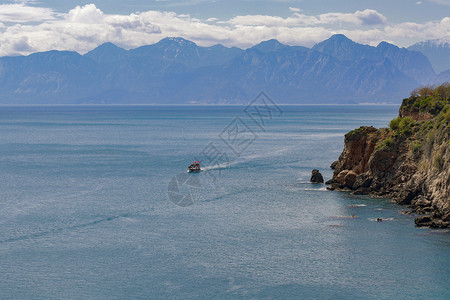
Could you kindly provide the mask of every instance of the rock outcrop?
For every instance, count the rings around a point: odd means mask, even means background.
[[[425,215],[415,219],[416,226],[427,226],[437,228],[443,228],[450,227],[450,144],[449,140],[450,126],[450,85],[446,83],[447,96],[435,95],[418,96],[414,95],[403,101],[398,118],[391,121],[390,128],[377,129],[373,127],[362,127],[346,134],[344,149],[335,167],[333,177],[328,183],[331,189],[346,190],[356,194],[370,194],[376,196],[393,199],[400,204],[409,205],[414,213]]]
[[[313,169],[315,170],[312,170],[312,175],[310,181],[310,182],[315,183],[324,183],[324,180],[322,175],[317,169]]]
[[[339,162],[340,161],[334,161],[330,166],[330,168],[334,170]]]

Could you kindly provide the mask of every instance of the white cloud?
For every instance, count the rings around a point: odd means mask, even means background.
[[[414,4],[419,5],[423,4],[423,2],[422,1],[418,1]]]
[[[103,22],[104,18],[104,13],[93,4],[88,4],[84,6],[83,7],[77,6],[73,9],[69,11],[69,13],[64,17],[68,20],[72,22],[79,23],[87,23],[94,24]]]
[[[100,43],[110,41],[125,47],[132,47],[139,46],[158,39],[155,35],[152,40],[151,36],[160,33],[160,29],[150,21],[147,14],[113,15],[105,14],[94,5],[90,4],[82,7],[78,6],[56,19],[42,22],[39,24],[28,24],[18,23],[14,25],[3,28],[3,32],[0,36],[0,56],[15,54],[26,54],[36,51],[45,51],[54,49],[59,50],[73,50],[81,52],[89,51]]]
[[[311,46],[337,33],[342,33],[357,42],[374,45],[382,41],[400,41],[411,44],[420,40],[450,37],[450,18],[421,24],[409,22],[398,24],[390,24],[383,15],[374,10],[368,9],[351,13],[331,13],[316,15],[308,15],[297,12],[288,17],[260,15],[238,16],[229,20],[221,21],[214,19],[200,20],[189,15],[182,15],[171,12],[149,11],[124,15],[104,13],[93,4],[78,6],[63,14],[57,14],[49,9],[42,8],[47,14],[33,17],[17,17],[14,25],[0,19],[0,56],[16,54],[27,54],[38,51],[57,50],[73,50],[84,53],[105,42],[111,42],[128,49],[154,43],[167,36],[180,36],[205,46],[221,43],[227,46],[249,47],[261,41],[274,38],[285,44]],[[35,20],[31,23],[24,21],[31,19]],[[29,7],[24,3],[22,7]]]
[[[46,20],[50,20],[55,18],[56,14],[52,9],[46,8],[29,6],[24,3],[20,3],[16,4],[0,4],[0,22],[7,23],[18,23],[37,22]]]
[[[357,11],[354,13],[331,13],[319,15],[320,22],[326,24],[342,22],[351,23],[358,25],[369,25],[367,26],[385,24],[387,21],[386,17],[381,14],[375,10],[369,9],[361,11]]]
[[[299,13],[294,13],[291,17],[284,18],[276,16],[258,15],[237,16],[225,22],[236,26],[240,25],[245,26],[286,26],[288,27],[322,25],[329,24],[344,23],[360,25],[375,25],[384,24],[387,22],[386,17],[374,10],[367,9],[362,11],[357,11],[354,13],[331,13],[321,14],[317,16],[311,16]]]
[[[398,24],[394,26],[388,26],[384,29],[384,33],[392,39],[395,40],[401,38],[406,38],[423,40],[443,38],[447,38],[450,37],[450,18],[447,17],[438,22],[428,22],[424,24],[420,24],[409,22]]]
[[[301,10],[301,9],[294,7],[289,7],[289,10],[293,12],[300,12]]]

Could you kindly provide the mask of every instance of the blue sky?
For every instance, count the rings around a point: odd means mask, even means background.
[[[218,43],[245,48],[264,40],[275,38],[286,44],[306,46],[310,47],[336,33],[342,33],[357,42],[374,45],[384,40],[400,46],[408,46],[416,42],[429,39],[443,39],[450,40],[450,0],[357,0],[245,0],[241,1],[231,0],[148,0],[92,0],[88,1],[56,0],[12,0],[0,2],[0,56],[22,54],[53,49],[86,52],[105,42],[111,42],[128,49],[155,42],[167,36],[180,36],[205,46]]]

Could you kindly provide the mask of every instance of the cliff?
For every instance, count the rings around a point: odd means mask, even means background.
[[[333,163],[334,171],[333,177],[328,183],[331,189],[346,190],[356,194],[369,194],[394,200],[398,203],[410,206],[413,212],[422,215],[415,219],[416,226],[427,226],[437,228],[445,228],[450,227],[450,142],[449,138],[450,128],[450,84],[446,83],[435,88],[426,87],[414,90],[409,98],[404,99],[399,111],[399,117],[391,121],[388,128],[377,129],[373,127],[362,127],[345,134],[345,140],[344,149],[337,162]]]

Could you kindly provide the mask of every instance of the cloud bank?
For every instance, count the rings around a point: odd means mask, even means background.
[[[15,3],[13,4],[4,4],[0,5],[0,21],[3,22],[19,23],[36,22],[54,19],[56,15],[52,9],[38,7],[28,6],[27,3]]]
[[[259,15],[254,15],[238,16],[226,22],[221,22],[234,25],[235,26],[256,26],[279,27],[297,27],[314,26],[331,24],[344,23],[354,25],[377,25],[384,24],[388,21],[383,15],[374,10],[368,9],[362,11],[357,11],[354,13],[333,13],[321,14],[317,16],[309,16],[295,12],[292,16],[285,18],[275,16]]]
[[[220,20],[213,18],[202,20],[190,16],[167,11],[146,11],[127,15],[107,14],[93,4],[78,6],[65,13],[58,13],[49,8],[37,7],[32,3],[24,1],[17,3],[0,5],[0,56],[23,54],[28,54],[32,52],[52,50],[72,50],[84,53],[105,42],[112,42],[127,49],[154,43],[167,36],[180,36],[205,46],[221,43],[227,46],[236,46],[245,48],[265,40],[274,38],[286,44],[295,45],[311,46],[337,33],[341,33],[360,43],[375,45],[384,40],[399,44],[398,41],[411,44],[420,40],[450,38],[450,18],[424,23],[407,22],[398,24],[391,24],[384,15],[372,9],[361,10],[350,13],[329,13],[317,15],[306,15],[296,8],[290,8],[291,15],[286,17],[263,15],[253,15],[237,16],[228,20]]]

